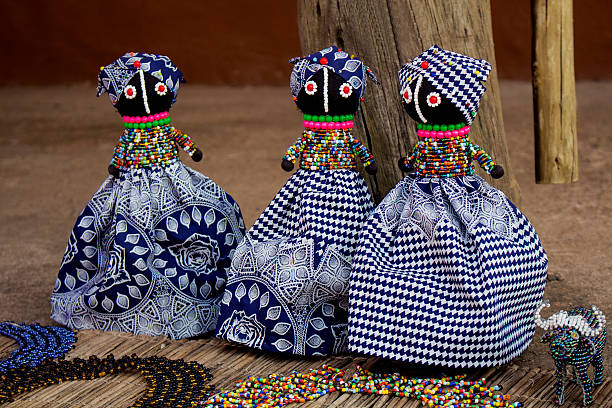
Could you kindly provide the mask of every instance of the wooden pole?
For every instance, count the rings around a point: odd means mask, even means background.
[[[532,66],[534,107],[536,166],[536,183],[566,183],[578,181],[578,164],[576,118],[576,101],[574,63],[572,0],[532,0],[533,36],[533,62]]]
[[[398,157],[407,153],[416,140],[415,124],[401,108],[397,72],[401,66],[433,44],[474,57],[486,59],[495,67],[495,61],[489,0],[387,0],[298,0],[298,18],[302,50],[306,55],[333,44],[354,53],[372,68],[382,82],[382,86],[370,84],[357,121],[357,136],[368,145],[379,164],[378,174],[369,180],[371,187],[383,197],[403,176],[396,165]],[[472,126],[473,140],[490,153],[496,161],[504,167],[506,176],[499,180],[494,180],[487,175],[482,175],[486,180],[503,191],[518,205],[520,200],[520,192],[512,172],[505,139],[497,75],[494,68],[486,84],[488,89],[483,97],[478,115]]]

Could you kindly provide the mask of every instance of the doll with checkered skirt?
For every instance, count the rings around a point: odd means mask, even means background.
[[[340,352],[346,349],[348,292],[348,283],[354,249],[362,226],[373,208],[372,199],[364,180],[356,168],[356,158],[360,158],[369,174],[376,171],[373,155],[352,135],[353,119],[365,90],[367,77],[376,78],[361,60],[333,46],[307,56],[290,60],[295,64],[291,76],[291,90],[297,106],[303,113],[303,133],[296,143],[288,149],[282,161],[282,168],[290,172],[297,162],[299,167],[260,216],[237,249],[231,267],[222,303],[217,333],[219,337],[257,349],[301,355],[322,355]]]
[[[366,222],[360,238],[351,276],[349,308],[349,351],[405,362],[454,367],[476,367],[500,365],[517,356],[527,348],[534,333],[533,313],[541,300],[546,282],[547,258],[535,230],[526,218],[505,195],[473,172],[474,160],[493,178],[503,177],[503,169],[480,147],[470,140],[470,127],[476,115],[491,67],[488,62],[432,46],[403,66],[399,72],[402,103],[409,116],[417,122],[418,141],[410,155],[399,160],[400,169],[411,172],[391,190]]]
[[[122,117],[124,128],[108,169],[110,174],[79,215],[69,240],[51,298],[51,318],[74,329],[116,330],[138,334],[166,335],[172,338],[192,337],[214,330],[218,317],[220,296],[223,291],[232,255],[244,234],[244,224],[238,205],[224,190],[207,177],[183,164],[179,158],[179,148],[184,149],[195,162],[201,160],[202,154],[188,135],[171,125],[169,110],[176,99],[179,83],[183,81],[182,73],[167,56],[130,52],[100,70],[98,78],[98,96],[107,91],[114,106]]]

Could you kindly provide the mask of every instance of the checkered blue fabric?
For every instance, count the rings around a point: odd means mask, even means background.
[[[504,195],[477,176],[447,178],[414,178],[408,175],[388,194],[365,224],[355,256],[350,285],[349,312],[349,351],[414,363],[454,367],[479,367],[500,365],[517,356],[528,347],[535,330],[533,314],[543,295],[547,271],[547,258],[535,230],[526,218]]]
[[[167,56],[154,54],[142,53],[128,52],[109,65],[102,67],[98,75],[98,81],[97,96],[107,92],[113,105],[115,106],[123,90],[133,76],[140,70],[148,73],[159,79],[162,82],[173,92],[174,97],[173,102],[175,102],[180,82],[184,82],[182,73]],[[137,67],[133,64],[138,61],[141,64]]]
[[[290,87],[293,96],[297,96],[300,90],[309,79],[320,69],[324,66],[332,70],[343,78],[358,92],[361,98],[365,92],[367,79],[368,75],[374,82],[378,84],[378,80],[372,72],[369,67],[365,66],[362,61],[344,51],[340,50],[335,46],[332,46],[304,57],[294,58],[290,61],[295,63],[290,78]],[[321,64],[324,57],[325,64]]]
[[[312,171],[299,169],[285,184],[248,232],[245,239],[236,250],[228,276],[217,332],[218,337],[251,347],[269,351],[305,355],[324,355],[337,353],[346,350],[347,328],[348,287],[353,253],[363,224],[371,212],[373,205],[367,186],[359,173],[352,170]]]
[[[459,109],[466,120],[466,123],[471,124],[478,110],[480,100],[486,89],[482,83],[486,81],[491,70],[491,64],[485,60],[472,58],[458,53],[442,49],[434,45],[427,50],[417,56],[399,70],[398,75],[402,93],[407,88],[409,83],[420,76],[424,77],[455,106]]]

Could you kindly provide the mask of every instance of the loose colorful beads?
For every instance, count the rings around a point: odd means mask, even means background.
[[[10,337],[18,343],[18,348],[12,353],[8,359],[0,361],[0,373],[23,366],[33,367],[40,364],[47,359],[52,359],[64,356],[67,352],[71,350],[76,340],[76,333],[66,328],[55,326],[41,326],[37,324],[18,324],[11,322],[2,322],[0,325],[0,335]]]
[[[466,408],[517,407],[523,406],[518,402],[510,403],[510,396],[499,394],[500,387],[488,387],[485,380],[467,381],[464,376],[421,379],[404,377],[398,374],[374,374],[358,366],[356,371],[349,380],[344,380],[345,371],[324,365],[321,370],[312,370],[304,374],[294,371],[288,376],[274,374],[267,377],[250,377],[245,381],[237,382],[235,390],[220,392],[202,403],[204,408],[246,408],[281,407],[290,403],[310,401],[337,390],[341,392],[382,395],[393,395],[401,397],[410,397],[420,400],[422,404],[432,407]]]
[[[112,354],[103,359],[99,359],[96,355],[85,359],[79,359],[54,361],[48,360],[36,367],[25,366],[14,368],[0,374],[0,404],[12,401],[18,396],[24,393],[65,381],[94,379],[122,372],[134,371],[138,372],[144,377],[147,387],[141,398],[130,407],[191,407],[210,395],[211,388],[208,384],[212,376],[207,368],[196,362],[186,362],[182,360],[172,360],[161,357],[140,358],[134,355],[115,359]]]

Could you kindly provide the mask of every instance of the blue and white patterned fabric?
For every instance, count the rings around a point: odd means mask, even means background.
[[[320,69],[324,66],[338,74],[348,82],[358,92],[360,97],[364,95],[368,77],[378,84],[378,80],[369,67],[365,66],[361,60],[356,58],[348,53],[339,49],[335,46],[332,46],[304,57],[297,57],[290,60],[294,65],[290,78],[290,88],[293,96],[297,96],[299,92],[306,82]]]
[[[177,94],[180,82],[184,82],[183,74],[173,63],[167,56],[153,54],[128,52],[109,65],[102,67],[98,75],[98,81],[97,96],[107,92],[113,105],[115,106],[125,87],[133,76],[140,70],[148,73],[155,77],[165,84],[173,92],[173,104],[176,100]]]
[[[124,331],[137,334],[166,335],[172,338],[192,337],[215,329],[219,311],[219,304],[233,253],[244,235],[244,226],[239,207],[227,193],[207,177],[178,161],[168,166],[124,171],[120,178],[108,177],[91,199],[78,218],[69,240],[51,299],[51,318],[74,329],[90,329]]]
[[[299,169],[286,183],[257,220],[237,249],[228,274],[228,280],[222,302],[217,334],[221,338],[263,350],[301,355],[323,355],[342,352],[346,349],[347,326],[348,288],[353,253],[362,226],[374,207],[371,196],[361,174],[352,170],[312,171]]]
[[[423,76],[453,104],[463,115],[467,124],[471,124],[479,108],[480,100],[486,89],[482,82],[486,82],[491,70],[491,64],[485,60],[477,59],[454,52],[442,49],[434,45],[427,50],[417,56],[399,70],[398,75],[402,95],[410,82],[419,76]]]
[[[479,367],[500,365],[517,356],[528,347],[535,330],[533,313],[541,301],[545,287],[548,261],[535,230],[523,214],[499,191],[477,176],[467,176],[447,178],[417,178],[407,175],[383,200],[366,223],[356,253],[351,277],[349,309],[349,351],[413,363],[454,367]]]

